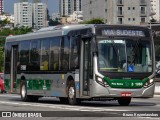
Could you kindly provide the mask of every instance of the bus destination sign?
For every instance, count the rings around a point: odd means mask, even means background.
[[[130,30],[116,29],[103,29],[102,31],[102,35],[109,36],[125,36],[138,37],[145,37],[145,32],[141,30]]]

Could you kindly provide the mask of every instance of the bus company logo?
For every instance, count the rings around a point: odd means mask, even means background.
[[[12,117],[11,114],[11,112],[2,112],[2,117]]]

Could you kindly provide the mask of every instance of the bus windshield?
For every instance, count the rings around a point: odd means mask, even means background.
[[[151,44],[149,40],[137,39],[119,39],[99,38],[97,39],[98,47],[98,61],[99,69],[100,71],[117,72],[141,72],[139,73],[146,72],[152,72],[151,49]]]

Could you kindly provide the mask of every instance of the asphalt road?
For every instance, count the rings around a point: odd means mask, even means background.
[[[22,102],[20,98],[20,95],[8,94],[0,94],[0,116],[4,116],[0,118],[0,120],[15,120],[24,119],[22,120],[29,119],[24,117],[31,117],[30,120],[62,120],[74,120],[72,119],[81,120],[107,120],[112,120],[116,119],[121,120],[125,120],[130,119],[135,120],[139,119],[140,120],[156,120],[160,119],[160,96],[155,96],[154,98],[146,99],[136,99],[134,98],[129,106],[119,106],[119,104],[115,101],[83,101],[81,105],[73,106],[65,104],[61,104],[57,98],[45,97],[47,98],[40,98],[38,102],[34,103],[35,102]],[[11,113],[12,118],[6,117],[4,117],[5,116],[10,114]],[[34,116],[41,117],[42,115],[42,118],[31,118]],[[8,112],[10,113],[5,113]]]

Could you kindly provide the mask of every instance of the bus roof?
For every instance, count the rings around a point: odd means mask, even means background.
[[[51,37],[58,36],[67,35],[70,31],[75,30],[85,29],[89,28],[102,27],[122,27],[126,28],[124,27],[131,28],[144,29],[148,28],[145,26],[141,26],[127,25],[114,25],[98,24],[78,24],[76,25],[72,25],[60,26],[56,26],[43,28],[35,32],[30,33],[26,34],[13,36],[9,36],[6,38],[6,42],[20,41],[25,40],[29,40],[41,38]]]

